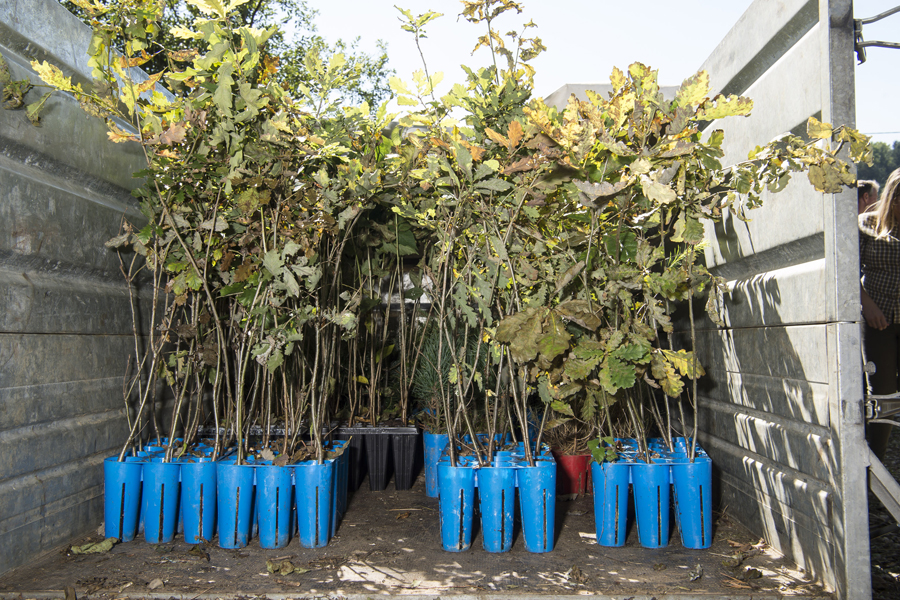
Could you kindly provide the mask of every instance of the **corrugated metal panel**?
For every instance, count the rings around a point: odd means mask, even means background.
[[[818,194],[800,177],[783,194],[769,199],[765,207],[750,214],[750,223],[731,218],[707,230],[714,240],[706,252],[707,265],[729,282],[723,313],[728,327],[719,331],[705,319],[697,336],[697,350],[710,375],[701,387],[700,437],[715,461],[722,499],[730,515],[766,537],[767,541],[846,597],[863,598],[870,594],[860,356],[857,242],[855,191],[834,195]],[[705,64],[716,91],[749,95],[755,102],[752,118],[731,118],[714,124],[726,130],[726,156],[728,163],[740,162],[755,145],[790,131],[805,132],[805,121],[812,115],[833,123],[854,124],[853,80],[852,3],[848,0],[759,0],[752,5]]]
[[[102,520],[102,459],[119,446],[127,433],[121,386],[127,359],[134,346],[128,297],[115,255],[103,243],[117,233],[123,214],[137,215],[136,206],[127,189],[135,184],[130,174],[140,166],[140,148],[108,143],[103,123],[84,114],[73,99],[57,93],[49,103],[41,128],[32,127],[21,111],[0,111],[0,306],[0,448],[5,458],[0,465],[0,573],[95,528]],[[0,0],[0,49],[15,78],[34,77],[28,66],[31,59],[50,60],[83,81],[87,73],[85,49],[89,40],[89,30],[53,0]]]

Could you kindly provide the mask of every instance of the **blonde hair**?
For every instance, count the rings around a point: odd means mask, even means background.
[[[896,169],[889,176],[881,194],[879,201],[871,208],[875,215],[876,220],[875,227],[876,238],[881,239],[889,237],[892,231],[899,225],[896,213],[893,208],[896,204],[900,204],[900,169]]]

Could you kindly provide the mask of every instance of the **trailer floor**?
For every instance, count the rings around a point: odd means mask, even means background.
[[[422,475],[410,491],[369,492],[367,481],[351,498],[347,513],[329,547],[315,550],[300,548],[295,539],[284,549],[263,550],[255,539],[243,550],[225,550],[213,545],[192,548],[179,536],[173,544],[151,545],[141,539],[116,545],[104,554],[76,555],[63,551],[45,556],[0,578],[0,598],[95,598],[101,600],[128,598],[196,599],[264,597],[269,599],[314,597],[365,598],[386,594],[433,599],[439,597],[516,598],[594,595],[618,598],[778,598],[786,596],[832,598],[819,587],[808,583],[794,566],[753,538],[725,515],[717,515],[712,548],[703,551],[684,549],[675,530],[667,548],[655,550],[641,548],[633,524],[625,547],[611,548],[596,545],[592,497],[557,502],[557,542],[551,554],[527,553],[519,531],[511,552],[491,555],[482,549],[477,527],[471,550],[459,554],[440,549],[438,500],[425,497]],[[266,561],[287,562],[299,570],[285,576],[269,572]],[[722,564],[740,550],[752,554],[734,568]],[[758,578],[743,581],[749,568],[758,570]],[[97,535],[75,541],[75,545],[103,539]]]

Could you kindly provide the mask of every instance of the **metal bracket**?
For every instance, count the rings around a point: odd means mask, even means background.
[[[900,393],[889,395],[867,395],[865,407],[866,411],[866,420],[869,421],[876,419],[883,419],[895,415],[900,414]]]
[[[862,34],[863,25],[876,22],[894,14],[900,11],[900,5],[873,17],[862,19],[854,19],[855,46],[855,50],[859,64],[865,63],[866,59],[865,47],[882,47],[887,48],[900,49],[900,43],[895,42],[873,41],[865,41]]]

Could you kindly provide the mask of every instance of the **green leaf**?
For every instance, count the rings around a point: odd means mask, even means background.
[[[269,357],[266,363],[266,367],[270,373],[274,373],[284,362],[284,358],[283,353],[279,350],[275,350]]]
[[[616,358],[610,355],[602,364],[599,375],[599,380],[601,385],[608,394],[616,394],[620,389],[629,389],[635,384],[636,378],[635,367]]]
[[[566,415],[570,417],[575,417],[574,413],[571,407],[567,404],[561,401],[556,400],[551,402],[551,407],[555,412]]]
[[[566,361],[564,369],[566,376],[573,381],[584,381],[589,377],[595,367],[600,364],[601,358],[597,357],[592,359],[584,360],[576,358],[571,358]]]
[[[284,264],[282,259],[277,250],[274,249],[267,251],[263,258],[263,265],[270,274],[276,277],[281,274],[282,268]]]
[[[650,358],[650,345],[648,341],[646,345],[640,344],[626,344],[621,346],[614,351],[611,355],[621,360],[634,363],[649,362]]]
[[[590,301],[586,300],[570,300],[560,303],[554,310],[564,318],[573,322],[590,331],[594,331],[602,325],[602,321],[595,311]]]
[[[300,288],[298,283],[294,277],[288,269],[283,269],[282,274],[283,280],[286,287],[291,296],[299,297],[300,293]]]
[[[484,191],[503,192],[508,190],[513,187],[509,182],[496,178],[480,181],[476,183],[476,190]]]

